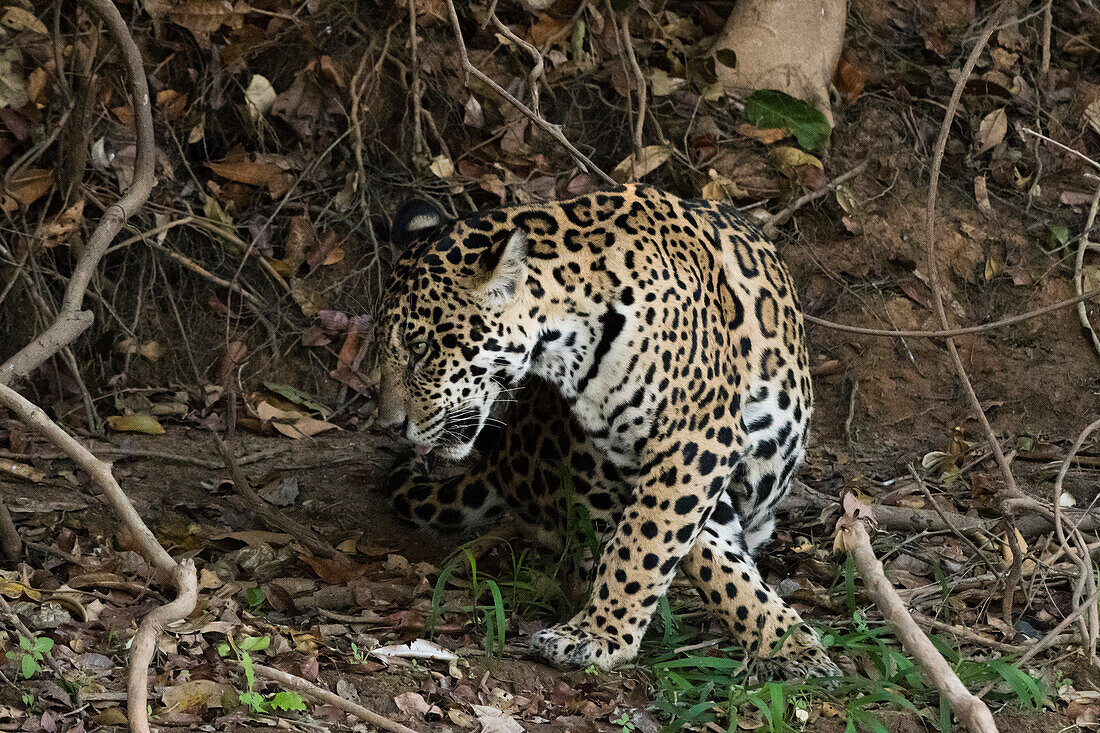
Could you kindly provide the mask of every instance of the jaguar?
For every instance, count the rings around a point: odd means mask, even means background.
[[[378,423],[410,440],[415,450],[389,474],[385,487],[399,516],[443,532],[471,528],[510,512],[541,544],[562,544],[572,507],[583,506],[602,541],[590,568],[588,600],[571,620],[534,633],[529,643],[536,654],[559,666],[612,668],[634,659],[658,602],[681,572],[751,659],[785,677],[840,675],[814,631],[763,580],[753,558],[773,534],[775,513],[805,453],[813,401],[802,315],[791,277],[762,231],[726,202],[683,199],[647,185],[629,185],[568,200],[517,205],[451,218],[428,200],[410,200],[394,215],[390,242],[403,253],[385,285],[375,333],[380,362]],[[423,468],[431,456],[470,463],[459,474],[441,478]]]

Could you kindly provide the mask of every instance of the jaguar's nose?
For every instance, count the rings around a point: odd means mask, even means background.
[[[408,426],[408,415],[391,413],[387,415],[380,412],[377,418],[377,426],[382,429],[387,430],[393,430],[403,436]]]

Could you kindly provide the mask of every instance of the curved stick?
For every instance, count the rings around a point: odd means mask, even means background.
[[[186,618],[197,605],[197,571],[193,560],[185,559],[176,568],[175,577],[177,592],[176,599],[151,611],[143,620],[133,639],[127,686],[127,716],[133,733],[151,733],[147,715],[148,697],[148,669],[153,657],[161,631],[169,624]]]
[[[987,706],[967,689],[928,637],[923,633],[906,608],[905,604],[884,574],[883,567],[871,547],[870,538],[862,521],[856,516],[845,516],[838,523],[838,537],[851,556],[863,580],[866,591],[891,627],[904,647],[918,662],[927,679],[935,685],[967,728],[976,733],[997,733],[998,729]]]
[[[146,201],[153,187],[155,151],[149,93],[140,52],[116,6],[109,0],[88,0],[88,4],[102,17],[111,36],[121,51],[128,68],[136,131],[136,155],[133,182],[126,194],[106,209],[100,222],[89,239],[83,253],[77,262],[65,291],[57,317],[52,325],[0,366],[0,384],[10,384],[17,378],[24,377],[73,341],[95,321],[92,312],[80,310],[87,287],[109,245],[125,223]]]

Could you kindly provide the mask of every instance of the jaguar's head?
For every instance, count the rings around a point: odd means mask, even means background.
[[[431,202],[416,200],[405,204],[394,219],[390,241],[405,252],[385,288],[375,336],[379,350],[381,371],[379,425],[393,428],[414,443],[419,454],[435,450],[456,461],[469,454],[497,398],[517,384],[529,367],[536,336],[528,326],[527,245],[524,232],[510,224],[508,217],[497,212],[460,221],[450,220]]]

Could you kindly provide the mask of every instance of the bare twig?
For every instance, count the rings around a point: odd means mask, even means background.
[[[1073,601],[1075,607],[1081,606],[1081,598],[1086,591],[1093,591],[1097,588],[1092,569],[1092,563],[1087,543],[1079,528],[1074,527],[1071,532],[1076,548],[1071,550],[1063,526],[1061,500],[1063,489],[1063,483],[1074,457],[1090,434],[1100,427],[1100,419],[1086,427],[1079,435],[1071,447],[1055,481],[1053,492],[1053,517],[1056,537],[1066,553],[1079,567],[1078,581],[1074,588]],[[1095,604],[1090,604],[1080,618],[1081,637],[1088,647],[1090,663],[1094,666],[1098,665],[1096,652],[1100,627],[1100,614]]]
[[[12,564],[18,563],[22,558],[22,542],[3,497],[0,497],[0,549]]]
[[[630,72],[634,77],[639,97],[633,134],[634,154],[633,162],[638,163],[644,144],[644,127],[647,111],[647,96],[646,79],[637,60],[630,31],[630,25],[631,11],[626,11],[621,16],[621,22],[617,22],[622,47],[629,65]],[[608,15],[614,20],[615,14],[609,0],[606,4]],[[634,174],[632,170],[632,179]]]
[[[976,555],[991,572],[998,575],[998,568],[987,558],[985,553],[966,534],[956,527],[939,506],[932,496],[927,486],[911,462],[907,466],[910,475],[914,480],[934,510],[950,531],[970,546]]]
[[[863,335],[891,337],[940,338],[982,333],[1022,322],[1066,308],[1100,296],[1099,288],[1045,307],[981,325],[934,331],[917,331],[874,329],[841,324],[804,313],[804,319],[810,323],[839,331]]]
[[[1043,9],[1043,21],[1041,43],[1041,53],[1040,76],[1044,78],[1049,74],[1051,58],[1051,52],[1052,8],[1053,0],[1047,0]]]
[[[258,677],[273,681],[286,688],[294,690],[315,699],[338,708],[369,724],[392,733],[417,733],[410,728],[384,717],[358,704],[343,698],[300,677],[269,667],[253,663],[253,670]]]
[[[408,0],[408,17],[410,52],[410,84],[409,95],[411,99],[413,110],[413,147],[416,157],[428,156],[429,150],[423,133],[422,120],[422,91],[419,73],[418,48],[418,36],[416,20],[416,1]]]
[[[862,521],[855,517],[844,517],[838,523],[840,538],[846,550],[850,553],[863,580],[867,592],[908,653],[916,659],[925,675],[945,697],[959,719],[972,731],[980,733],[996,733],[997,727],[989,710],[981,700],[969,692],[937,649],[921,630],[884,574],[882,565],[872,550],[869,536]]]
[[[967,628],[935,619],[916,612],[911,612],[912,618],[919,624],[943,632],[950,633],[967,642],[984,646],[1006,653],[1014,653],[1018,651],[1018,647],[1007,643],[1001,642]]]
[[[863,172],[870,162],[866,160],[833,179],[822,188],[801,196],[786,208],[768,218],[763,225],[764,231],[768,236],[772,236],[780,226],[794,213],[807,204],[826,195],[842,184]]]
[[[180,562],[174,571],[177,597],[172,601],[155,609],[145,617],[133,639],[127,688],[128,716],[132,729],[138,733],[149,733],[147,715],[148,703],[147,694],[148,686],[147,671],[153,657],[161,631],[169,624],[182,620],[190,614],[197,602],[197,574],[194,561],[188,558]]]
[[[120,49],[127,65],[136,129],[136,155],[133,183],[121,200],[107,208],[75,266],[54,323],[31,342],[0,366],[0,384],[11,384],[13,380],[27,375],[70,343],[92,324],[94,317],[91,311],[80,310],[85,292],[102,256],[127,219],[135,213],[148,197],[154,182],[154,150],[153,129],[149,94],[141,55],[116,6],[108,0],[88,0],[89,5],[103,18],[110,34]]]
[[[104,21],[127,65],[136,129],[136,159],[132,185],[117,203],[108,207],[77,262],[66,288],[61,307],[52,325],[0,367],[0,402],[26,424],[44,435],[90,476],[120,517],[144,555],[165,579],[175,584],[178,592],[176,600],[152,612],[143,622],[134,646],[128,677],[128,718],[132,731],[148,733],[147,701],[148,667],[163,625],[184,617],[195,607],[197,580],[194,563],[177,564],[144,523],[114,478],[109,465],[101,461],[33,404],[7,386],[15,379],[25,376],[66,347],[91,325],[95,316],[81,308],[87,288],[101,258],[125,222],[147,199],[154,182],[154,144],[150,102],[142,57],[115,4],[107,0],[88,0],[89,4]]]
[[[528,75],[528,84],[531,97],[531,108],[534,113],[541,116],[539,100],[540,99],[539,80],[545,77],[545,62],[541,53],[532,45],[514,33],[511,28],[496,16],[494,5],[489,12],[489,18],[500,33],[510,41],[524,48],[532,57],[534,61],[534,65]]]
[[[618,183],[576,148],[562,133],[559,126],[549,123],[472,64],[469,59],[458,16],[453,0],[447,0],[448,9],[459,50],[464,76],[464,84],[469,87],[469,79],[471,75],[488,86],[499,96],[521,112],[537,126],[566,148],[583,170],[598,176],[607,184],[618,187]]]
[[[1061,143],[1049,137],[1028,128],[1023,128],[1022,132],[1032,135],[1057,147],[1065,152],[1077,157],[1095,168],[1100,169],[1100,162],[1093,160],[1080,152]]]
[[[1045,636],[1020,657],[1014,661],[1015,666],[1020,667],[1038,654],[1057,643],[1064,641],[1060,634],[1082,614],[1088,606],[1095,604],[1100,594],[1100,590],[1094,592],[1087,598],[1054,628],[1047,632]],[[977,697],[983,697],[996,686],[997,681],[992,681],[977,693]]]
[[[1004,0],[992,14],[960,73],[947,106],[933,155],[926,212],[926,256],[929,282],[934,309],[943,329],[948,329],[949,325],[943,301],[944,293],[939,276],[935,234],[935,212],[940,171],[948,137],[964,88],[980,56],[1001,19],[1010,6],[1009,0]],[[1004,478],[1006,496],[1016,496],[1019,492],[1011,468],[978,398],[964,366],[953,339],[948,337],[945,341],[957,374],[964,388],[974,414],[978,419],[987,438],[994,458]],[[1012,515],[1008,513],[1005,517],[1008,524],[1007,538],[1013,560],[1003,598],[1002,612],[1008,625],[1013,624],[1012,611],[1015,588],[1021,577],[1022,552],[1019,548]]]
[[[1079,240],[1074,269],[1074,284],[1076,293],[1080,296],[1083,292],[1084,256],[1090,244],[1090,234],[1100,206],[1100,184],[1093,197],[1087,220]],[[1089,334],[1098,356],[1100,356],[1100,336],[1089,320],[1085,301],[1080,301],[1077,308],[1080,322]]]
[[[102,460],[110,460],[151,458],[168,462],[185,464],[213,470],[228,468],[223,461],[156,450],[108,447],[104,448],[95,447],[90,449],[96,457]],[[253,452],[235,460],[241,466],[248,465],[277,456],[291,450],[292,446],[288,444]],[[0,451],[0,459],[7,459],[23,461],[34,459],[53,460],[67,458],[66,454],[38,452],[20,453],[8,451]]]
[[[177,600],[153,612],[155,625],[166,624],[184,617],[194,608],[194,594],[192,590],[197,583],[193,564],[178,565],[161,545],[145,524],[113,476],[109,465],[99,460],[78,441],[54,422],[39,408],[6,385],[0,383],[0,404],[12,411],[25,424],[41,433],[68,456],[79,467],[85,471],[120,517],[144,556],[149,560],[163,581],[175,583],[178,591]],[[131,698],[129,708],[129,721],[132,728],[139,733],[149,733],[144,691],[147,686],[148,664],[153,651],[135,644],[129,671],[128,690],[135,691],[141,689],[139,705]]]
[[[338,551],[326,540],[312,530],[265,502],[252,487],[229,447],[217,432],[212,432],[220,453],[231,474],[235,491],[248,504],[249,508],[267,524],[291,535],[297,539],[312,553],[330,558],[339,556]]]

